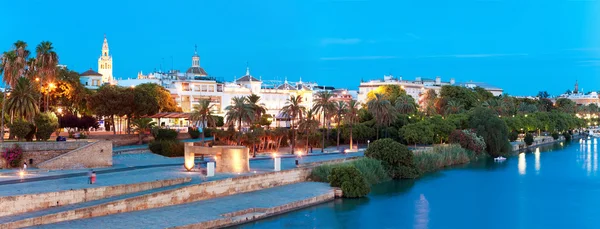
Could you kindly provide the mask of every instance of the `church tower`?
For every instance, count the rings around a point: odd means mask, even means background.
[[[579,93],[578,82],[576,79],[575,89],[574,87],[574,92],[572,93],[577,94]]]
[[[100,57],[98,61],[98,73],[102,74],[102,83],[110,83],[113,81],[112,60],[112,56],[110,56],[109,52],[109,48],[106,36],[105,34],[102,48],[102,52]]]

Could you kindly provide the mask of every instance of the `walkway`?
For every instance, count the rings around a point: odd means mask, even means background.
[[[131,212],[59,223],[40,226],[33,228],[167,228],[192,224],[223,218],[222,214],[230,213],[252,208],[269,208],[278,206],[293,202],[298,201],[325,194],[331,190],[328,184],[324,183],[308,182],[299,183],[252,192],[217,198],[185,204],[147,210]]]

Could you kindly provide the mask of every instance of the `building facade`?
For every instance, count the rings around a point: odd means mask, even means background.
[[[109,83],[113,82],[113,62],[112,57],[109,52],[109,48],[106,36],[105,34],[104,38],[101,55],[98,60],[98,71],[102,76],[102,83]]]

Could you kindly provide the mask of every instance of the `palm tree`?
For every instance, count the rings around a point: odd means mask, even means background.
[[[350,102],[349,100],[347,107],[347,111],[345,117],[346,120],[349,125],[350,129],[350,149],[353,149],[353,127],[354,123],[358,121],[359,103],[355,100],[351,100]]]
[[[342,120],[345,115],[346,111],[347,113],[348,106],[346,102],[344,101],[339,101],[336,103],[334,103],[335,115],[336,123],[337,141],[337,145],[336,147],[339,151],[340,139],[340,127]]]
[[[368,101],[367,106],[370,113],[375,117],[377,125],[377,139],[379,139],[379,128],[390,125],[392,121],[392,107],[390,102],[385,98],[383,94],[376,93],[374,98]]]
[[[201,138],[201,143],[204,144],[205,136],[204,132],[205,132],[206,127],[210,126],[214,126],[216,122],[215,118],[212,114],[214,104],[210,104],[210,100],[205,99],[201,99],[197,105],[194,105],[194,109],[190,116],[190,120],[195,121],[198,127],[198,121],[202,127]]]
[[[323,121],[322,126],[323,126],[322,147],[321,152],[324,152],[325,133],[327,117],[328,117],[328,113],[334,109],[334,106],[332,100],[333,94],[328,91],[321,91],[316,94],[316,101],[314,105],[315,110],[322,112]]]
[[[19,76],[18,75],[18,71],[16,67],[16,62],[17,56],[15,51],[9,51],[3,53],[0,59],[0,75],[3,74],[3,79],[6,84],[10,86],[14,86]]]
[[[239,134],[238,139],[238,145],[241,145],[242,129],[242,124],[243,122],[247,123],[251,123],[254,117],[254,112],[253,108],[247,101],[246,97],[233,97],[232,100],[232,105],[230,105],[225,108],[226,112],[226,116],[228,125],[233,125],[237,122]]]
[[[13,115],[20,117],[22,117],[27,120],[32,121],[34,116],[39,110],[36,102],[38,97],[37,92],[31,83],[29,79],[25,78],[19,78],[11,93],[10,97],[7,99],[6,106],[11,115],[11,121]]]
[[[152,129],[156,124],[151,118],[137,118],[139,119],[135,119],[131,122],[134,128],[134,132],[138,132],[139,141],[137,143],[141,145],[143,143],[143,139],[146,135],[146,133]]]
[[[395,106],[398,112],[402,114],[409,114],[413,113],[417,110],[417,106],[414,99],[409,95],[401,95],[396,99]]]
[[[24,77],[26,72],[27,62],[29,58],[30,52],[27,48],[27,43],[19,40],[13,44],[15,49],[14,51],[16,55],[16,58],[14,62],[15,69],[17,73],[17,77]]]
[[[302,114],[305,109],[305,107],[301,104],[302,102],[302,96],[300,95],[297,96],[291,95],[289,99],[287,99],[286,104],[282,109],[282,113],[288,116],[291,120],[291,126],[293,137],[292,145],[291,150],[291,154],[293,154],[293,151],[295,147],[296,139],[296,129],[294,123],[295,119],[300,118],[298,119],[302,119]]]
[[[464,106],[458,101],[451,100],[446,104],[445,111],[446,115],[452,114],[456,114],[461,112],[464,110]]]
[[[37,54],[35,59],[33,59],[33,64],[31,67],[35,66],[36,70],[32,70],[29,76],[32,80],[37,77],[34,76],[37,75],[41,76],[41,83],[43,84],[54,81],[56,77],[57,71],[56,67],[59,63],[58,56],[53,50],[52,43],[47,41],[42,41],[36,48],[36,52]],[[45,103],[45,110],[48,110],[48,100]],[[46,98],[48,98],[49,91],[46,91]]]
[[[319,124],[319,121],[315,120],[314,117],[317,111],[313,108],[306,111],[305,118],[299,122],[299,129],[305,132],[306,136],[306,144],[305,149],[308,154],[309,150],[308,152],[309,145],[309,136],[314,130],[318,128]]]
[[[258,123],[259,122],[262,115],[266,113],[266,110],[264,104],[260,103],[260,99],[261,97],[255,94],[251,94],[251,95],[247,97],[247,100],[250,105],[251,105],[254,112],[254,117],[253,121],[254,123]]]

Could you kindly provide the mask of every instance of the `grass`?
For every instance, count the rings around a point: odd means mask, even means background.
[[[417,153],[415,153],[413,159],[416,166],[421,173],[433,172],[448,166],[463,164],[469,163],[472,160],[476,160],[478,156],[477,156],[472,152],[468,150],[461,148],[460,145],[452,144],[453,145],[440,146],[436,146],[429,150]]]
[[[369,184],[373,185],[381,182],[389,180],[389,178],[382,165],[381,166],[381,162],[375,159],[367,158],[363,158],[348,162],[336,164],[327,164],[318,166],[313,169],[310,176],[310,179],[315,181],[322,182],[329,182],[328,178],[333,168],[337,167],[346,166],[351,166],[357,168],[361,174]]]

